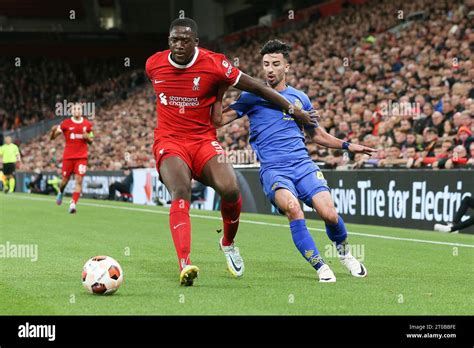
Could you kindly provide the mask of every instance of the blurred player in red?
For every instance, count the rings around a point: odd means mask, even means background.
[[[199,273],[199,269],[190,262],[191,230],[189,211],[191,192],[191,182],[193,178],[215,189],[221,198],[221,211],[224,234],[219,243],[221,249],[224,253],[229,271],[236,277],[243,276],[244,264],[238,249],[234,245],[234,240],[238,227],[242,201],[237,180],[231,164],[224,161],[223,151],[216,137],[216,130],[211,121],[212,107],[216,100],[220,85],[231,86],[254,93],[271,102],[277,107],[289,113],[301,124],[315,124],[314,115],[293,106],[282,96],[264,84],[243,73],[233,66],[225,56],[198,47],[198,31],[196,23],[190,18],[175,19],[170,26],[169,45],[170,49],[155,53],[146,61],[146,72],[153,85],[156,94],[157,124],[153,149],[160,178],[172,196],[169,224],[178,259],[180,270],[180,284],[190,286]]]
[[[60,191],[57,196],[56,201],[58,205],[62,204],[63,193],[66,186],[69,181],[71,174],[74,173],[76,183],[69,209],[70,214],[76,213],[76,205],[79,199],[82,189],[82,181],[87,169],[88,149],[88,144],[92,143],[94,135],[93,135],[91,122],[83,116],[82,103],[75,103],[72,109],[72,117],[65,120],[59,125],[52,128],[50,139],[53,140],[63,133],[66,142],[63,156],[62,171],[62,181],[60,185]]]

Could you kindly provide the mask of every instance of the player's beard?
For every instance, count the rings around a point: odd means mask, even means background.
[[[283,77],[279,78],[277,78],[276,75],[273,81],[271,81],[271,80],[267,78],[266,83],[267,81],[267,83],[270,87],[274,88],[280,84],[283,79]]]

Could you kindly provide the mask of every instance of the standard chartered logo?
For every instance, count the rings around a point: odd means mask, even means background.
[[[160,93],[159,95],[161,104],[166,105],[168,105],[167,98],[165,94],[164,93]]]
[[[189,97],[171,96],[167,96],[163,93],[160,93],[159,96],[161,104],[166,105],[182,107],[199,106],[200,104],[198,98],[199,97]]]

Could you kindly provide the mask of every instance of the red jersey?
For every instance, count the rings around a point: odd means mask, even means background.
[[[159,136],[175,136],[187,138],[216,138],[216,130],[211,121],[211,107],[216,102],[217,92],[220,85],[236,85],[240,79],[241,71],[233,66],[225,56],[208,50],[196,47],[193,59],[186,65],[181,65],[171,60],[171,50],[159,51],[147,59],[146,66],[146,72],[153,85],[156,95],[157,125],[155,129],[155,139]]]
[[[58,130],[62,132],[65,138],[66,145],[64,150],[63,159],[87,159],[88,155],[88,145],[86,141],[83,137],[84,132],[88,133],[92,131],[92,125],[86,118],[82,117],[80,121],[76,121],[71,118],[66,119],[58,126]]]

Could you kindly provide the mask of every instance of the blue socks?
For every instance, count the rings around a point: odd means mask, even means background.
[[[324,262],[320,255],[312,237],[309,232],[306,226],[304,218],[298,220],[290,221],[290,227],[294,244],[306,260],[317,270],[324,264]]]
[[[326,223],[326,231],[328,236],[330,240],[334,242],[339,255],[346,255],[349,250],[347,242],[347,231],[343,220],[339,215],[337,224],[333,225]]]

